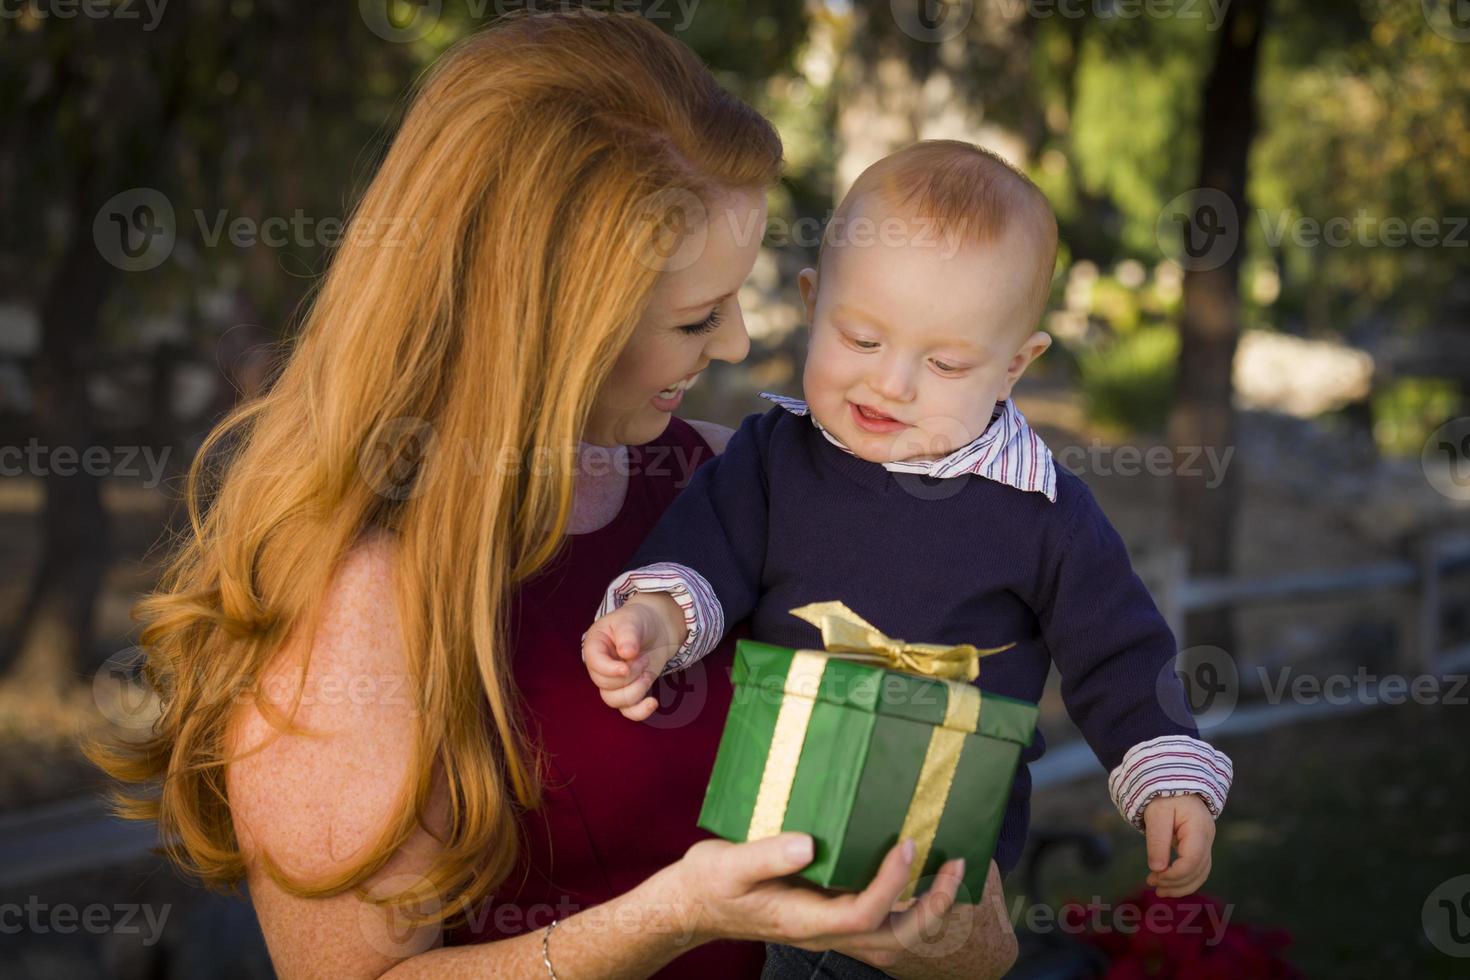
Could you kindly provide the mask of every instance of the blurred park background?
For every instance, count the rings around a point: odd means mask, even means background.
[[[743,295],[753,345],[747,361],[710,370],[680,414],[732,424],[767,407],[759,390],[799,394],[805,337],[795,285],[836,197],[868,162],[917,138],[964,138],[992,148],[1026,171],[1052,198],[1064,242],[1046,326],[1056,342],[1018,388],[1017,403],[1064,463],[1092,485],[1181,639],[1180,665],[1206,734],[1233,755],[1237,771],[1208,886],[1235,929],[1197,961],[1199,937],[1145,943],[1120,924],[1084,932],[1043,921],[1064,900],[1116,909],[1143,879],[1142,839],[1112,811],[1102,775],[1050,691],[1042,723],[1057,746],[1039,766],[1034,828],[1059,852],[1040,874],[1007,885],[1030,960],[1084,977],[1085,949],[1103,950],[1120,976],[1463,977],[1470,950],[1470,687],[1470,111],[1470,4],[1460,0],[613,0],[583,5],[597,12],[636,9],[684,41],[781,129],[788,160],[761,255]],[[130,605],[155,579],[191,454],[220,415],[267,384],[350,211],[392,136],[414,78],[452,42],[522,3],[448,0],[298,3],[291,0],[25,0],[0,7],[0,740],[0,907],[135,903],[172,913],[158,928],[58,928],[54,917],[17,932],[0,914],[0,976],[262,976],[270,971],[245,904],[200,893],[148,854],[149,833],[107,819],[75,738],[95,726],[139,723]]]

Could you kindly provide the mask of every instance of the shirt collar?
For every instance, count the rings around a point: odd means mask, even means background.
[[[1056,498],[1056,480],[1055,465],[1051,451],[1028,424],[1011,399],[997,402],[989,425],[977,438],[937,460],[892,461],[879,464],[888,472],[917,474],[937,479],[966,475],[976,475],[1022,490],[1042,493],[1052,503]],[[856,455],[817,421],[805,400],[762,391],[759,395],[795,415],[810,417],[815,428],[831,443],[849,454]]]

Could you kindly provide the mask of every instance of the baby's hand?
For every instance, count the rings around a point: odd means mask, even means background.
[[[1205,882],[1212,867],[1211,846],[1216,833],[1214,821],[1202,797],[1191,793],[1169,797],[1157,797],[1146,805],[1143,814],[1146,836],[1148,864],[1151,872],[1145,881],[1162,897],[1176,897],[1192,894]],[[1169,861],[1172,844],[1179,855],[1172,865]]]
[[[629,598],[621,607],[597,620],[583,637],[582,658],[605,703],[630,719],[641,722],[658,708],[658,699],[646,696],[654,681],[682,643],[687,630],[679,605],[667,593],[638,593]]]

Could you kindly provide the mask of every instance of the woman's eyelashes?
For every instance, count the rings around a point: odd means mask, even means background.
[[[720,326],[721,316],[717,306],[707,317],[696,323],[681,325],[678,329],[682,332],[689,335],[698,335],[710,332]]]

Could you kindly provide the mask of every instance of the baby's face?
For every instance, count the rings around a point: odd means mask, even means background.
[[[864,241],[833,242],[823,256],[821,273],[802,272],[802,289],[812,333],[803,379],[804,397],[817,421],[860,457],[873,462],[937,459],[975,439],[988,426],[996,402],[1006,398],[1028,364],[1051,344],[1048,335],[1030,329],[1039,314],[1028,297],[1040,255],[1026,234],[1018,230],[991,244],[956,246],[939,238],[874,234]],[[887,416],[888,421],[870,418],[863,412]]]

